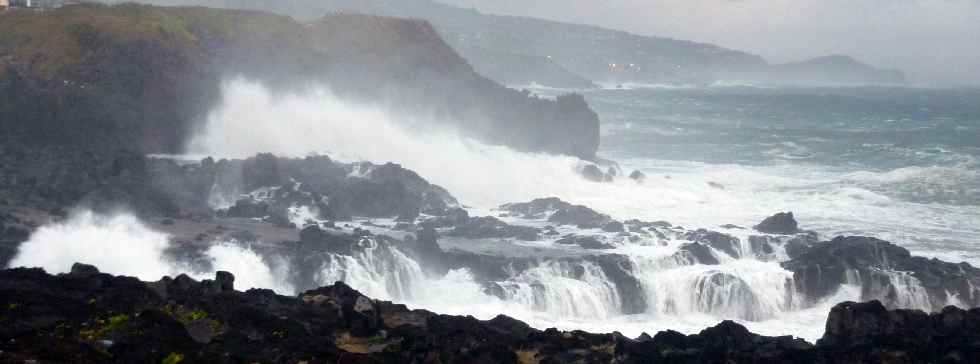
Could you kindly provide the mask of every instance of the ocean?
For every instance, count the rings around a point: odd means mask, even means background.
[[[461,137],[449,129],[428,127],[404,115],[390,115],[374,107],[338,100],[326,87],[301,95],[274,95],[258,83],[232,79],[223,86],[223,101],[211,114],[200,134],[188,142],[186,157],[247,157],[263,151],[289,157],[321,152],[341,161],[397,162],[450,191],[473,216],[500,216],[499,205],[552,196],[587,206],[620,220],[666,221],[689,229],[713,229],[747,241],[753,225],[776,212],[793,211],[802,228],[817,231],[824,240],[839,235],[867,235],[891,241],[918,255],[980,265],[980,90],[949,90],[865,88],[832,89],[782,89],[734,86],[696,88],[634,85],[581,91],[602,119],[600,156],[618,162],[627,174],[638,169],[648,177],[640,183],[623,176],[610,183],[587,182],[576,172],[584,163],[571,157],[519,152]],[[593,332],[620,332],[630,337],[666,330],[694,333],[729,318],[763,335],[793,335],[813,341],[822,336],[828,311],[837,302],[862,299],[860,286],[845,285],[831,298],[809,303],[792,288],[793,274],[779,265],[788,258],[781,248],[769,255],[719,256],[719,265],[694,265],[671,258],[686,241],[616,240],[615,234],[607,236],[615,247],[598,253],[555,244],[552,238],[529,242],[439,240],[442,247],[499,255],[534,254],[538,265],[495,283],[500,291],[492,296],[468,269],[453,270],[444,276],[430,276],[419,262],[395,248],[377,245],[351,256],[334,256],[316,277],[323,286],[341,280],[370,296],[446,314],[472,315],[485,320],[504,313],[540,328],[581,329]],[[65,271],[73,261],[95,261],[103,271],[155,280],[162,274],[186,272],[188,267],[165,257],[166,238],[128,216],[102,217],[80,212],[66,221],[40,228],[21,250],[31,252],[17,258],[11,265],[42,266],[52,272]],[[236,272],[236,288],[267,287],[285,295],[297,293],[288,281],[289,269],[276,256],[260,256],[245,242],[218,242],[205,252],[216,269]],[[626,257],[648,305],[642,314],[624,314],[621,309],[624,295],[589,255],[600,253]],[[917,279],[901,272],[885,272],[896,289],[894,301],[903,307],[933,310]],[[316,216],[306,206],[296,206],[294,220],[299,225]],[[503,217],[508,223],[544,226],[549,222]],[[375,228],[394,222],[375,219],[364,225],[375,232],[397,234]],[[568,91],[539,88],[530,91],[547,98]],[[597,234],[561,226],[561,233]],[[213,277],[214,272],[191,272],[197,278]],[[111,249],[114,242],[124,242],[129,250]],[[213,196],[215,201],[234,201],[234,196]]]
[[[668,88],[655,86],[589,91],[584,94],[602,119],[601,155],[652,176],[650,184],[673,185],[699,197],[693,205],[659,206],[665,220],[704,225],[714,223],[753,224],[763,215],[779,211],[793,211],[803,227],[828,235],[869,235],[892,241],[920,255],[980,265],[980,89],[848,88],[768,88],[744,87]],[[708,191],[707,181],[723,184],[724,190]]]

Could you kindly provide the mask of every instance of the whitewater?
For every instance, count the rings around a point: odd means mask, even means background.
[[[956,178],[966,185],[978,179],[968,155],[951,165],[914,165],[880,169],[846,168],[830,163],[815,163],[804,143],[759,143],[758,155],[779,156],[780,163],[746,163],[702,157],[685,159],[669,154],[653,157],[648,152],[670,147],[632,138],[650,132],[659,138],[684,137],[700,131],[674,124],[654,125],[618,110],[628,104],[649,102],[635,96],[610,94],[634,90],[602,90],[588,96],[604,119],[601,155],[618,161],[625,171],[640,170],[648,176],[641,184],[626,178],[601,184],[585,181],[575,171],[584,163],[571,157],[516,152],[504,147],[483,144],[431,123],[388,114],[375,107],[338,100],[325,86],[297,94],[275,95],[261,85],[241,79],[224,83],[222,104],[212,112],[200,133],[188,143],[187,156],[246,157],[264,151],[288,157],[322,153],[343,161],[396,162],[447,189],[474,215],[492,215],[498,205],[552,196],[608,214],[617,219],[665,220],[689,229],[704,228],[725,232],[748,242],[749,230],[719,227],[726,224],[749,227],[778,211],[794,211],[803,228],[815,230],[825,238],[843,234],[876,236],[908,248],[915,254],[980,265],[980,211],[975,204],[948,201],[957,192],[933,192]],[[795,335],[813,341],[821,336],[829,307],[841,301],[860,299],[860,286],[845,286],[836,295],[812,306],[804,306],[792,290],[792,274],[778,266],[784,251],[760,258],[748,251],[717,266],[687,265],[669,259],[683,241],[671,240],[666,246],[622,243],[613,252],[628,256],[635,267],[649,306],[644,314],[621,314],[622,295],[596,265],[542,261],[538,266],[500,282],[504,298],[488,295],[466,270],[454,270],[443,276],[431,276],[412,258],[392,247],[373,244],[355,256],[334,256],[316,279],[323,285],[342,280],[371,297],[396,301],[446,314],[466,314],[486,320],[504,312],[539,328],[582,329],[595,332],[618,331],[630,336],[670,329],[690,333],[732,318],[760,335]],[[285,295],[297,293],[287,282],[288,267],[274,257],[260,256],[245,242],[216,242],[205,254],[213,260],[213,271],[197,271],[164,255],[168,239],[124,212],[102,216],[78,210],[66,221],[42,227],[24,245],[10,266],[41,266],[51,272],[65,272],[75,260],[93,264],[110,273],[131,275],[148,280],[184,272],[198,278],[210,277],[217,270],[234,271],[238,288],[267,287]],[[900,295],[904,307],[927,309],[916,283],[897,273],[892,279],[906,287]],[[921,184],[921,190],[907,191],[910,184]],[[923,190],[935,198],[921,198]],[[690,92],[685,89],[656,92]]]

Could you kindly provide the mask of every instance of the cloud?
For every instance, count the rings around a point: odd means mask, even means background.
[[[448,3],[476,8],[484,12],[514,15],[523,15],[596,25],[638,33],[713,43],[762,55],[773,62],[795,61],[830,54],[847,54],[881,67],[898,68],[908,72],[916,81],[935,84],[980,84],[980,29],[980,1],[974,0],[530,0],[439,0]]]

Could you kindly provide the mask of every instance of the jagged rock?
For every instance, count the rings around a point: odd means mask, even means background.
[[[554,197],[548,198],[540,198],[524,203],[511,203],[500,206],[499,209],[527,219],[538,219],[547,218],[556,211],[569,208],[573,205]]]
[[[565,208],[560,209],[550,216],[548,221],[560,225],[573,225],[584,229],[595,228],[599,228],[613,221],[608,215],[601,214],[587,207],[579,205],[572,205]]]
[[[463,237],[473,239],[500,238],[514,238],[527,241],[534,241],[539,239],[539,232],[537,228],[525,226],[509,225],[498,219],[493,217],[476,217],[467,219],[464,223],[458,225],[447,235],[457,237]]]
[[[74,263],[71,268],[70,274],[75,275],[87,275],[100,274],[99,270],[95,266],[81,263]]]
[[[573,236],[561,238],[555,241],[556,244],[567,245],[577,245],[586,249],[612,249],[616,246],[603,242],[592,236],[573,235]]]
[[[781,212],[783,213],[778,213],[765,219],[759,224],[753,227],[758,231],[765,233],[774,234],[791,235],[800,232],[797,221],[795,219],[792,212]]]
[[[229,292],[234,291],[234,284],[235,278],[233,274],[229,272],[225,271],[216,272],[215,284],[219,292]]]
[[[980,361],[980,309],[967,311],[954,307],[947,307],[939,313],[928,314],[921,311],[907,310],[888,311],[882,303],[876,300],[865,303],[844,302],[834,306],[829,315],[824,336],[818,342],[818,347],[836,357],[845,357],[855,362],[906,362],[910,363],[927,362],[972,363]]]
[[[713,231],[699,229],[699,230],[686,233],[683,239],[700,243],[711,247],[734,258],[742,257],[741,256],[739,239],[729,235]]]
[[[681,246],[675,254],[680,256],[682,258],[691,263],[696,263],[708,265],[716,265],[720,263],[708,247],[699,243],[689,243]]]
[[[772,245],[773,241],[767,236],[763,236],[751,235],[748,240],[752,251],[757,257],[764,257],[774,252]]]
[[[896,279],[901,286],[920,285],[928,294],[928,305],[934,308],[943,307],[948,301],[949,295],[953,295],[963,303],[972,306],[980,305],[980,293],[970,287],[980,287],[980,270],[966,263],[955,264],[919,257],[914,257],[905,249],[883,240],[865,237],[838,237],[828,242],[815,243],[792,260],[781,263],[784,268],[794,272],[797,289],[813,300],[822,298],[834,293],[845,283],[862,284],[862,299],[880,299],[887,305],[895,305],[897,298],[894,293]]]
[[[540,331],[512,318],[500,316],[488,321],[441,315],[372,299],[342,283],[303,292],[295,297],[279,296],[268,290],[228,291],[220,295],[207,294],[207,282],[197,282],[184,276],[152,283],[104,274],[51,276],[39,269],[0,269],[0,316],[5,324],[0,327],[4,358],[19,362],[40,358],[55,362],[166,362],[178,359],[199,362],[223,362],[231,359],[244,362],[298,362],[316,360],[331,362],[413,362],[420,358],[436,358],[443,362],[518,362],[518,356],[548,362],[611,362],[730,363],[951,362],[972,363],[980,360],[980,308],[967,311],[950,307],[933,314],[904,310],[887,311],[880,302],[838,304],[829,314],[826,333],[816,346],[792,337],[767,337],[754,334],[735,322],[726,321],[690,336],[669,330],[631,340],[619,334],[592,334],[579,331],[564,332],[554,329]],[[149,286],[163,286],[165,297]],[[603,267],[607,275],[616,270]]]
[[[608,223],[604,225],[603,224],[602,230],[606,232],[624,232],[625,230],[624,224],[620,222],[616,221],[612,221]]]
[[[802,254],[814,244],[818,242],[817,236],[808,234],[806,235],[799,235],[787,241],[784,247],[785,250],[790,259],[794,259]]]

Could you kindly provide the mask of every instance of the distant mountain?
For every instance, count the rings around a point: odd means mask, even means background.
[[[759,79],[768,83],[779,84],[835,85],[849,85],[901,84],[906,81],[905,76],[902,72],[895,70],[882,70],[860,62],[851,57],[842,55],[832,55],[799,62],[775,65],[770,68],[769,72],[759,75]]]
[[[471,63],[476,71],[504,84],[519,85],[534,83],[558,87],[582,87],[584,81],[608,84],[631,82],[642,83],[708,84],[720,81],[805,85],[866,84],[899,83],[905,78],[899,71],[885,71],[855,62],[842,62],[839,55],[796,64],[772,65],[759,56],[714,45],[659,37],[644,36],[592,26],[565,23],[525,17],[490,15],[429,0],[142,0],[156,4],[201,5],[274,11],[305,20],[316,18],[330,12],[350,12],[398,17],[421,18],[430,21],[449,44]]]

